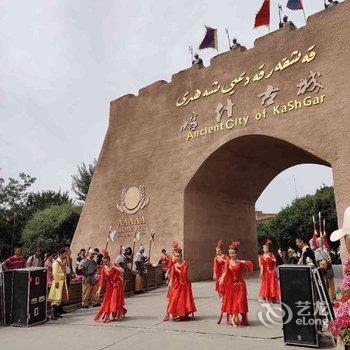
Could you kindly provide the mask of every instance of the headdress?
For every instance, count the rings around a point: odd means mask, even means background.
[[[103,249],[102,252],[104,258],[107,259],[109,258],[109,255],[107,250],[105,249]]]
[[[225,243],[221,240],[220,239],[217,243],[216,248],[216,252],[221,251],[224,244]]]
[[[235,252],[237,252],[238,248],[238,246],[241,244],[237,241],[232,241],[232,242],[229,246],[229,251],[230,253]]]
[[[178,242],[174,241],[173,241],[172,245],[170,246],[172,246],[172,250],[174,251],[179,248],[179,246]]]
[[[182,250],[178,244],[177,245],[176,247],[173,247],[173,252],[175,253],[182,254]]]
[[[266,246],[270,248],[272,247],[272,241],[268,239],[267,239],[264,245],[262,246]]]

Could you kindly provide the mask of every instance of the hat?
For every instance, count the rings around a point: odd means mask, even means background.
[[[350,235],[350,206],[345,209],[343,220],[343,227],[333,232],[330,237],[330,240],[334,242],[339,240],[343,237],[347,235]]]

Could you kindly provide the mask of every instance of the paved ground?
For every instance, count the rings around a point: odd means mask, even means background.
[[[175,350],[198,349],[257,349],[262,350],[287,349],[304,349],[300,347],[285,346],[283,342],[281,326],[266,327],[259,322],[258,313],[263,310],[257,299],[259,281],[256,276],[248,280],[248,293],[250,312],[249,316],[251,327],[237,328],[227,326],[224,322],[221,326],[216,323],[219,311],[218,299],[213,290],[213,282],[207,282],[193,283],[193,290],[198,311],[195,320],[183,322],[161,322],[166,304],[165,296],[167,288],[161,288],[142,295],[130,297],[126,299],[128,314],[126,318],[119,322],[114,322],[109,324],[97,323],[92,320],[96,309],[85,310],[80,309],[66,315],[58,321],[48,323],[30,328],[18,328],[12,327],[0,328],[0,350],[46,349],[55,350],[99,350],[106,349],[110,350],[137,349],[145,350],[154,348]],[[326,342],[325,347],[332,348]]]

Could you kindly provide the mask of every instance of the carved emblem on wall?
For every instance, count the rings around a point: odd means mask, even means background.
[[[145,188],[143,185],[138,187],[131,187],[128,189],[124,188],[122,191],[120,204],[117,204],[117,209],[122,213],[130,214],[134,214],[146,207],[150,203],[150,198],[146,196]]]

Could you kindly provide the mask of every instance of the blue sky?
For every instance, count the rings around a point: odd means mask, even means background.
[[[226,26],[247,48],[252,47],[254,39],[267,33],[267,28],[253,30],[254,18],[263,1],[259,0],[240,1],[236,0],[194,0],[190,1],[148,0],[121,1],[117,0],[0,0],[0,176],[14,176],[22,171],[39,178],[33,189],[70,190],[71,175],[75,173],[77,164],[92,161],[99,153],[107,127],[109,110],[109,102],[127,93],[137,93],[139,88],[161,79],[169,81],[172,74],[187,67],[190,62],[188,45],[198,46],[203,36],[205,24],[218,28],[219,42],[219,52],[227,51],[228,47],[225,31]],[[266,211],[276,211],[290,202],[295,196],[295,181],[298,195],[312,192],[324,183],[332,184],[331,170],[324,167],[304,165],[281,174],[264,192],[257,204],[258,209]],[[306,14],[310,15],[323,9],[323,0],[305,0]],[[285,6],[287,1],[272,1],[272,31],[278,27],[278,2]],[[297,26],[306,25],[302,12],[284,11]],[[201,55],[206,65],[214,54],[208,50]]]

